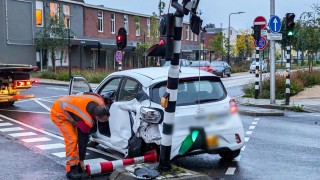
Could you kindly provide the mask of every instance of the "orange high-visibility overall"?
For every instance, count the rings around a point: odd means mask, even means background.
[[[78,136],[77,129],[78,131],[77,122],[70,116],[69,112],[70,112],[81,118],[84,122],[84,125],[88,126],[88,128],[92,128],[94,121],[91,115],[87,112],[86,108],[89,102],[94,102],[100,105],[105,105],[105,104],[102,98],[94,95],[84,94],[82,95],[77,95],[65,96],[57,99],[53,104],[51,110],[50,116],[52,120],[60,130],[64,138],[65,147],[66,153],[66,171],[69,173],[71,166],[78,165],[80,160],[79,159]]]

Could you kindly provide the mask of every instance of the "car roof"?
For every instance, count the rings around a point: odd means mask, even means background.
[[[140,81],[141,84],[145,87],[147,87],[154,83],[158,82],[165,81],[167,80],[169,67],[150,67],[148,68],[143,68],[133,69],[115,72],[110,74],[109,76],[126,76],[134,78]],[[179,77],[182,78],[194,77],[198,77],[200,72],[200,76],[216,76],[212,74],[205,71],[200,70],[196,68],[188,67],[181,67]]]

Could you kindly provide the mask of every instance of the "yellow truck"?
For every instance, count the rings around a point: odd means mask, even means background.
[[[32,87],[32,82],[30,78],[30,72],[38,69],[38,67],[36,66],[21,64],[1,64],[0,62],[0,105],[1,107],[6,106],[11,106],[15,103],[14,102],[20,100],[18,99],[31,98],[36,97],[32,94],[27,95],[21,94],[19,93],[22,91],[28,89]]]

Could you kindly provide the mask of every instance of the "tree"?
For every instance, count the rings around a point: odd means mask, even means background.
[[[244,32],[240,32],[240,34],[236,40],[236,45],[234,51],[235,51],[235,55],[239,56],[240,58],[251,57],[252,54],[254,50],[254,39],[251,34],[247,31],[242,31]]]
[[[216,55],[221,57],[225,55],[226,54],[226,50],[227,50],[225,45],[226,43],[225,44],[225,39],[222,32],[220,32],[213,38],[215,39],[210,39],[209,42],[209,49],[214,50]]]
[[[64,48],[68,46],[68,43],[69,29],[65,28],[65,25],[63,21],[58,18],[58,16],[53,16],[55,17],[50,17],[48,25],[43,28],[37,33],[36,34],[34,39],[35,47],[39,49],[46,50],[50,51],[51,53],[52,66],[53,66],[54,73],[56,73],[56,57],[55,52],[60,48]]]

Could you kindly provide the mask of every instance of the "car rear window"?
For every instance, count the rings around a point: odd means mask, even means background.
[[[227,95],[226,91],[224,87],[219,78],[215,77],[201,77],[200,82],[198,77],[193,78],[181,79],[178,86],[177,106],[191,105],[200,103],[200,104],[219,101],[225,99]],[[151,89],[151,98],[153,102],[160,104],[160,100],[166,91],[166,81],[161,83],[157,84]]]
[[[191,67],[206,67],[207,62],[203,61],[194,61],[191,65]]]

